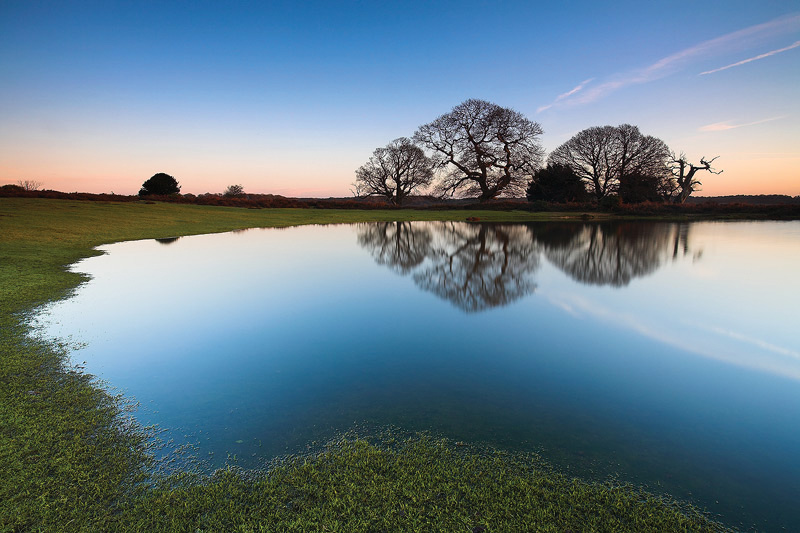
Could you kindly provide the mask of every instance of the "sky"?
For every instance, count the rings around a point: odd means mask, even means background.
[[[426,2],[121,2],[0,0],[0,184],[34,179],[50,190],[135,194],[147,178],[160,171],[175,176],[185,193],[222,192],[229,184],[242,184],[246,192],[306,197],[350,196],[355,170],[367,161],[373,150],[414,131],[472,97],[515,109],[543,126],[542,144],[548,153],[586,127],[631,123],[694,161],[719,156],[714,165],[722,174],[703,173],[701,195],[756,194],[800,194],[800,5],[795,0],[631,2],[562,1],[552,3],[488,1]]]

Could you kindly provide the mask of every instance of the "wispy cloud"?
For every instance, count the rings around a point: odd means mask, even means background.
[[[722,131],[744,127],[755,125],[782,119],[788,117],[788,115],[783,115],[746,123],[736,124],[732,124],[729,122],[719,122],[703,126],[699,128],[699,131],[709,132],[710,131]]]
[[[558,96],[553,103],[542,107],[541,110],[558,105],[576,105],[594,102],[621,88],[653,81],[666,77],[684,68],[692,62],[704,58],[711,57],[737,50],[751,48],[765,39],[800,29],[800,15],[790,15],[752,26],[712,39],[708,40],[665,57],[645,67],[608,76],[606,81],[586,90],[580,85],[574,89]]]
[[[715,73],[752,62],[796,48],[800,46],[800,41],[797,41],[789,46],[758,55],[732,64],[708,71],[701,72],[700,75],[705,75]]]
[[[594,78],[590,78],[583,81],[578,85],[569,91],[568,91],[557,96],[557,97],[552,103],[538,108],[536,112],[540,112],[550,108],[562,101],[579,92],[589,83],[594,80]]]

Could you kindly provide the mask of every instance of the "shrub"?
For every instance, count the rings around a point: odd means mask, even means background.
[[[619,196],[615,195],[607,195],[599,200],[599,207],[604,210],[611,211],[620,209],[621,204],[621,200]]]
[[[543,201],[563,203],[568,202],[580,202],[588,200],[589,196],[581,179],[576,175],[572,169],[565,165],[555,164],[548,164],[546,168],[539,169],[534,175],[526,191],[526,195],[529,201]]]
[[[139,196],[156,195],[167,195],[178,194],[180,191],[180,186],[175,178],[165,173],[157,173],[143,183],[142,187],[139,192]]]

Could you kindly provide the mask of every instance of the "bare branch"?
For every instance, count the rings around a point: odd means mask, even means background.
[[[670,179],[668,163],[670,155],[669,149],[663,141],[655,137],[642,135],[637,127],[629,124],[624,124],[617,126],[591,127],[578,133],[551,153],[548,159],[549,164],[566,166],[584,181],[597,200],[619,191],[621,183],[627,178],[635,179],[648,186],[651,191],[660,190],[665,191],[671,189],[664,181]]]
[[[356,170],[356,181],[354,185],[358,194],[365,196],[384,196],[390,201],[398,205],[402,203],[403,199],[414,191],[426,187],[432,182],[435,162],[426,156],[422,149],[407,138],[403,137],[395,140],[385,147],[376,149],[367,163]]]
[[[437,190],[447,195],[478,196],[482,201],[501,196],[521,196],[528,180],[541,165],[544,154],[538,138],[542,131],[541,126],[513,110],[482,100],[470,99],[457,106],[450,112],[419,128],[414,136],[415,140],[433,152],[440,174]]]
[[[38,190],[42,187],[43,183],[41,181],[33,180],[18,180],[17,184],[21,187],[26,191],[34,191]]]
[[[701,157],[699,165],[695,165],[689,162],[685,154],[681,151],[680,156],[676,157],[673,152],[671,159],[673,164],[672,171],[675,180],[680,190],[679,194],[675,198],[675,203],[684,203],[693,192],[699,190],[699,186],[703,184],[695,178],[696,173],[701,170],[707,171],[713,174],[722,174],[722,170],[712,169],[711,164],[720,156],[716,156],[708,161],[705,157]]]

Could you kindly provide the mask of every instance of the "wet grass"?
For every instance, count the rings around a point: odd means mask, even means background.
[[[561,214],[547,212],[546,217],[524,212],[346,211],[303,209],[253,210],[173,204],[83,202],[67,200],[0,198],[0,472],[0,531],[719,531],[723,528],[690,508],[652,496],[629,486],[588,483],[559,475],[533,456],[511,455],[462,446],[424,436],[391,437],[372,440],[356,437],[339,439],[314,456],[290,459],[262,472],[243,472],[231,467],[207,478],[187,473],[164,477],[157,474],[149,450],[152,434],[126,416],[124,398],[113,396],[79,368],[69,368],[67,348],[51,340],[36,339],[26,319],[39,304],[67,296],[85,278],[65,268],[78,259],[99,253],[92,247],[117,241],[226,231],[239,228],[391,220],[462,220],[468,216],[490,221],[522,221],[563,218]]]
[[[400,437],[381,435],[379,439],[344,438],[331,442],[323,451],[313,456],[295,458],[264,473],[249,476],[234,469],[222,470],[202,483],[190,483],[180,487],[155,488],[139,501],[130,515],[139,519],[134,528],[145,531],[167,531],[176,524],[187,530],[220,531],[343,531],[352,532],[408,531],[478,532],[567,531],[717,531],[718,527],[691,508],[660,499],[629,486],[610,484],[590,484],[555,473],[535,455],[515,455],[465,446],[423,435]]]

